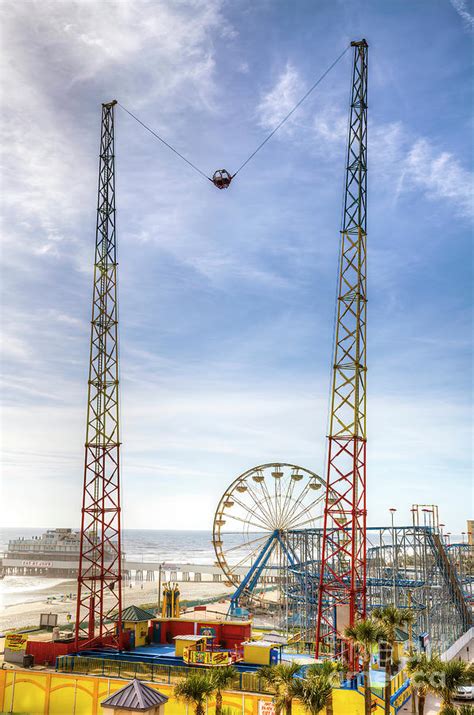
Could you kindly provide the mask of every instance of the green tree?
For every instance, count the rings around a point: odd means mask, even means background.
[[[234,681],[237,675],[237,670],[232,666],[225,666],[221,667],[216,667],[211,674],[211,681],[214,686],[216,694],[216,715],[222,715],[222,690],[228,689]]]
[[[424,654],[416,654],[409,658],[406,665],[407,672],[410,677],[412,691],[418,695],[418,715],[424,715],[424,708],[427,694],[434,691],[436,680],[439,675],[442,668],[442,663],[436,658],[429,658]]]
[[[190,672],[186,678],[177,683],[174,689],[174,693],[176,698],[194,706],[195,711],[195,715],[205,715],[205,703],[208,697],[212,695],[215,690],[215,686],[207,674]]]
[[[443,707],[442,707],[440,711],[440,715],[459,715],[459,712],[457,708],[453,705],[447,705]]]
[[[283,711],[287,715],[291,715],[292,711],[292,701],[295,696],[299,686],[299,682],[295,677],[302,666],[297,663],[278,663],[280,664],[269,666],[264,666],[260,669],[259,674],[262,679],[273,692],[273,701],[275,705],[276,715],[280,715]]]
[[[295,694],[298,698],[307,712],[311,715],[318,715],[325,706],[327,715],[331,712],[329,709],[329,704],[332,699],[332,686],[331,677],[319,670],[319,672],[309,672],[304,679],[296,679],[294,688]]]
[[[399,609],[392,605],[386,605],[388,606],[375,608],[371,611],[371,615],[381,626],[384,633],[383,640],[386,644],[385,686],[384,691],[385,711],[385,715],[390,715],[391,678],[393,659],[393,652],[394,646],[397,640],[397,631],[413,621],[413,617],[412,612],[407,609]]]
[[[341,675],[346,672],[346,667],[339,661],[324,660],[322,664],[314,664],[309,666],[306,671],[306,677],[319,676],[323,676],[327,678],[332,686],[326,705],[326,715],[333,715],[333,695],[332,688],[337,687],[340,683]]]
[[[445,662],[440,663],[441,677],[437,680],[433,691],[442,698],[442,706],[445,707],[450,705],[457,689],[461,686],[469,684],[474,680],[474,667],[466,662],[457,660]]]
[[[370,617],[359,621],[352,626],[345,629],[345,637],[355,646],[362,656],[364,677],[364,683],[365,715],[370,715],[372,698],[370,683],[370,661],[372,652],[374,648],[380,641],[383,637],[384,633],[380,623],[373,618]]]

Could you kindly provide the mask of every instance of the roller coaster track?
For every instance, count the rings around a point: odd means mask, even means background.
[[[430,529],[427,531],[428,540],[432,548],[437,565],[444,579],[456,608],[461,618],[464,632],[468,630],[473,624],[473,618],[471,610],[465,598],[462,588],[451,561],[438,534]]]

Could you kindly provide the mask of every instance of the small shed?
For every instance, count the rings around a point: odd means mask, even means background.
[[[259,641],[247,641],[243,643],[244,654],[243,659],[245,663],[264,665],[277,664],[279,659],[279,646],[272,642],[261,640]]]
[[[205,650],[207,638],[200,635],[179,635],[174,637],[175,645],[175,655],[178,657],[183,657],[184,649],[190,646],[195,645],[201,649]]]
[[[138,607],[138,606],[133,605],[126,608],[122,612],[122,619],[123,629],[129,631],[133,634],[131,641],[131,646],[136,647],[145,645],[147,641],[148,631],[148,624],[151,619],[154,618],[154,614]]]
[[[121,715],[125,710],[129,713],[145,713],[148,715],[164,715],[166,704],[169,698],[157,690],[134,678],[131,682],[102,701],[101,705],[104,715]]]

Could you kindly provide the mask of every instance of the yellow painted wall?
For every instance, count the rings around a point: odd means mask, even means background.
[[[123,626],[125,630],[131,630],[135,632],[135,647],[146,645],[146,637],[148,634],[148,621],[144,621],[142,622],[124,622]]]
[[[184,648],[188,647],[192,644],[188,641],[186,641],[178,639],[176,640],[175,641],[175,655],[182,658],[183,654]]]
[[[175,655],[179,657],[183,657],[184,649],[195,645],[196,644],[192,641],[181,639],[179,637],[174,641],[175,643]]]
[[[266,647],[258,646],[250,644],[246,645],[244,643],[244,662],[249,663],[264,665],[270,664],[270,654],[271,646]]]
[[[99,703],[109,695],[123,687],[127,680],[69,674],[47,673],[28,670],[0,671],[0,711],[36,715],[106,715]],[[237,692],[225,692],[223,696],[224,706],[234,709],[236,715],[258,715],[258,701],[271,702],[271,696]],[[334,715],[364,715],[364,706],[363,697],[355,691],[333,690]],[[184,715],[186,711],[185,705],[174,698],[173,686],[164,684],[146,683],[170,698],[165,709],[165,715]],[[307,715],[301,705],[295,700],[293,710],[293,715]],[[215,705],[211,700],[208,704],[207,715],[215,715]]]

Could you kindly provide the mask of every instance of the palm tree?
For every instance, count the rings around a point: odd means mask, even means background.
[[[215,691],[215,687],[208,675],[201,673],[191,672],[175,686],[174,691],[176,698],[194,706],[195,710],[195,715],[205,715],[205,701]]]
[[[327,715],[330,713],[329,706],[330,700],[332,705],[332,687],[331,678],[324,674],[320,671],[320,675],[315,672],[311,672],[303,679],[296,679],[295,684],[295,693],[305,709],[311,715],[318,715],[325,706]]]
[[[313,676],[325,676],[333,688],[340,684],[340,675],[345,672],[346,668],[340,661],[325,660],[322,664],[314,664],[309,666],[306,671],[306,677],[309,678]],[[326,705],[326,715],[333,715],[333,698],[332,687],[331,690]]]
[[[406,664],[407,673],[410,677],[412,689],[418,696],[418,715],[423,715],[425,702],[428,692],[434,691],[434,687],[435,677],[437,673],[439,674],[442,668],[442,663],[436,658],[429,659],[425,654],[417,654],[409,658]]]
[[[384,690],[385,710],[385,715],[390,715],[391,679],[393,656],[393,651],[397,638],[397,630],[410,623],[413,619],[412,612],[406,609],[399,609],[392,605],[388,605],[383,608],[379,607],[372,609],[371,616],[382,626],[384,633],[384,641],[387,646],[385,669],[385,686]]]
[[[442,707],[450,706],[456,691],[462,685],[470,684],[474,678],[474,666],[462,661],[451,661],[440,663],[441,678],[434,688],[434,692],[442,698]]]
[[[295,696],[299,685],[295,677],[302,666],[297,663],[281,663],[271,666],[263,666],[259,672],[260,676],[272,690],[274,694],[273,701],[275,705],[276,715],[280,715],[284,711],[286,715],[291,715],[292,711],[292,701]]]
[[[345,629],[345,636],[360,652],[362,656],[364,679],[364,685],[365,715],[370,715],[371,711],[371,699],[372,701],[370,682],[370,660],[373,649],[383,637],[383,630],[378,622],[371,617],[358,621],[352,626]]]
[[[443,707],[440,711],[440,715],[459,715],[459,710],[453,705],[448,705]]]
[[[222,690],[228,689],[234,681],[238,671],[232,666],[223,666],[221,667],[216,667],[211,674],[211,680],[214,686],[216,694],[216,715],[222,715]]]

